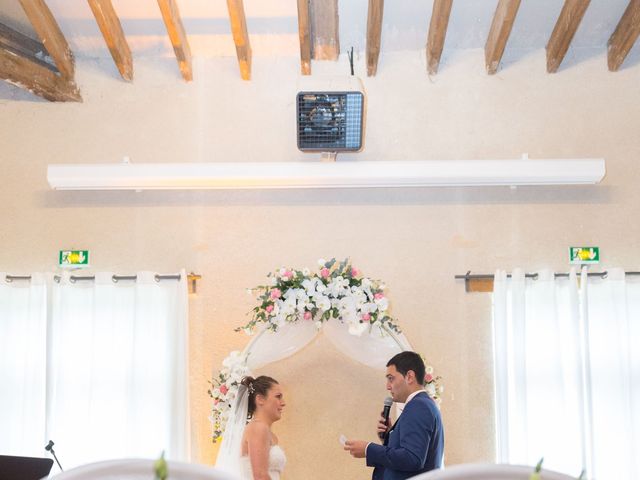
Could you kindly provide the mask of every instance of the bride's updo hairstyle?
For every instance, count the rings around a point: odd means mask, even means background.
[[[255,378],[248,376],[244,377],[241,381],[241,384],[247,387],[249,395],[248,400],[248,418],[252,418],[256,408],[256,395],[259,394],[267,398],[268,390],[275,384],[279,384],[276,380],[270,377],[262,375]]]

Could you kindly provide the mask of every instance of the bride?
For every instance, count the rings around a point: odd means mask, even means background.
[[[252,377],[248,376],[242,379],[234,405],[231,410],[225,431],[216,466],[222,469],[240,476],[241,480],[280,480],[286,460],[284,453],[278,444],[278,440],[271,430],[272,424],[280,419],[285,404],[281,388],[277,381],[267,376]]]

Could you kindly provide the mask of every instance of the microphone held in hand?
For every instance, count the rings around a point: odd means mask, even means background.
[[[384,401],[384,405],[383,410],[381,414],[384,419],[386,425],[388,426],[389,422],[390,410],[393,403],[393,399],[391,397],[387,397]],[[378,432],[378,437],[379,435],[380,440],[384,440],[385,437],[387,433],[385,432]]]

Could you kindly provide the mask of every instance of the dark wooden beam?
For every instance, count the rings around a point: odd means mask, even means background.
[[[488,74],[495,74],[497,70],[502,57],[516,17],[520,4],[520,0],[499,0],[496,9],[485,47],[485,63]]]
[[[193,80],[192,67],[192,60],[190,48],[185,30],[182,22],[177,4],[175,0],[158,0],[158,4],[160,8],[164,22],[178,62],[180,70],[184,80],[189,81]]]
[[[302,75],[311,75],[311,32],[309,4],[309,0],[297,0],[298,14],[299,39],[300,45],[301,71]]]
[[[547,73],[556,73],[564,58],[572,40],[590,3],[590,0],[565,0],[563,7],[554,28],[546,47]]]
[[[383,15],[384,5],[384,0],[369,0],[367,23],[366,50],[367,72],[367,76],[375,76],[377,71],[377,67],[381,44],[381,35]]]
[[[624,13],[615,30],[608,41],[608,67],[610,71],[616,72],[622,64],[634,44],[640,33],[640,0],[630,0],[630,1]]]
[[[338,0],[310,0],[311,27],[312,37],[312,52],[314,60],[337,60],[340,52],[339,35]]]
[[[82,98],[74,81],[52,71],[52,70],[21,55],[0,47],[0,78],[12,84],[29,91],[50,101],[72,101],[81,102]]]
[[[429,75],[434,75],[437,73],[447,31],[453,0],[434,0],[428,36],[426,52],[427,56],[427,67]]]
[[[110,0],[88,0],[89,4],[114,61],[123,79],[130,82],[133,78],[133,65],[131,52],[127,42],[119,19]]]
[[[250,43],[247,27],[246,18],[243,4],[243,0],[227,0],[227,4],[229,13],[229,17],[239,65],[242,80],[250,80],[251,76],[252,53]]]
[[[32,61],[33,62],[56,73],[60,73],[54,64],[46,61],[48,54],[43,44],[1,23],[0,24],[0,47],[8,52],[17,54]]]
[[[51,12],[43,0],[20,0],[21,5],[38,36],[44,45],[47,51],[54,61],[61,74],[68,79],[73,79],[75,70],[75,60],[67,42]]]

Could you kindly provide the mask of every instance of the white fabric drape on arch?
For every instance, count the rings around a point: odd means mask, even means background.
[[[640,355],[630,347],[640,342],[640,281],[626,278],[621,269],[609,270],[608,279],[588,278],[583,270],[579,287],[574,269],[568,278],[557,278],[548,270],[540,271],[537,280],[525,278],[522,270],[516,269],[509,280],[504,271],[496,271],[493,299],[497,429],[498,435],[498,462],[534,464],[543,456],[546,467],[576,475],[586,467],[590,478],[625,480],[637,479],[640,472],[636,452],[640,450],[640,398],[639,393]]]
[[[45,275],[38,273],[31,274],[31,281],[20,281],[6,282],[6,273],[0,272],[0,387],[1,391],[0,400],[0,454],[11,455],[42,456],[45,441],[45,402],[47,335],[47,292]]]
[[[403,333],[390,333],[381,330],[379,326],[374,324],[371,329],[359,336],[350,334],[347,325],[335,319],[331,319],[323,323],[319,331],[314,322],[301,320],[293,323],[286,323],[278,328],[277,332],[268,331],[263,327],[245,349],[244,353],[247,354],[247,366],[252,370],[293,355],[309,343],[318,334],[325,334],[338,350],[353,359],[363,364],[383,371],[387,361],[394,355],[404,350],[411,350],[411,346]]]
[[[186,274],[182,270],[180,280],[157,280],[152,272],[138,272],[136,281],[121,280],[114,284],[112,272],[97,273],[94,281],[71,281],[68,271],[62,274],[59,282],[53,281],[53,274],[33,274],[30,282],[20,281],[6,283],[0,274],[0,380],[3,392],[0,396],[0,416],[3,433],[7,424],[12,434],[0,435],[2,453],[43,456],[46,440],[53,439],[64,468],[102,459],[129,457],[155,458],[165,449],[167,458],[187,461],[189,457],[189,431],[187,343],[188,335]]]

